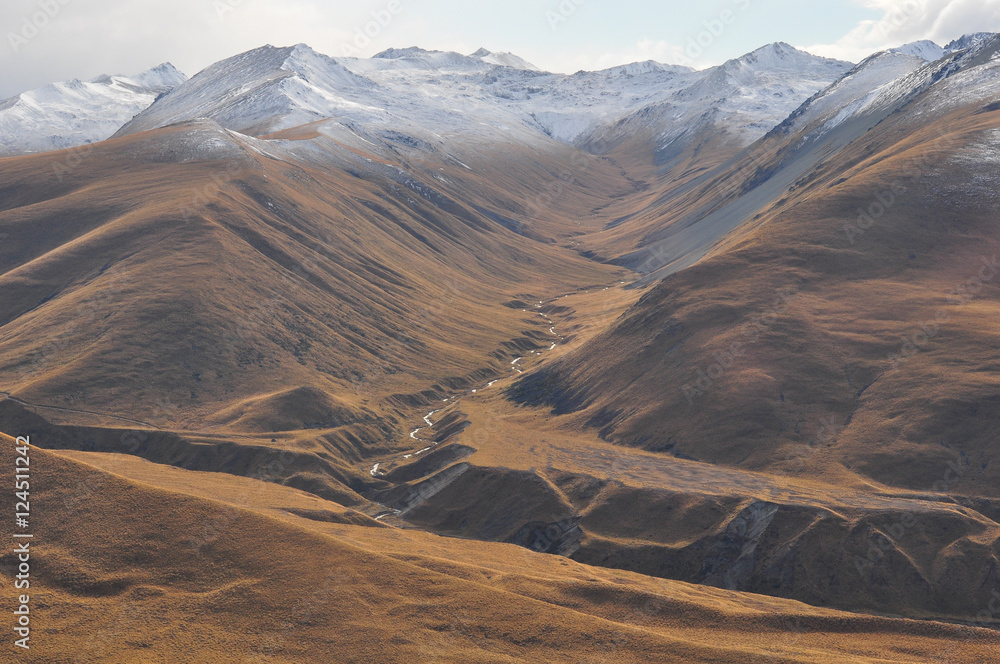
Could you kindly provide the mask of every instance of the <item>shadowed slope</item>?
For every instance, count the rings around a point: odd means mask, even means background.
[[[28,401],[131,416],[163,426],[200,426],[207,418],[220,425],[241,420],[233,405],[285,390],[315,389],[339,399],[337,422],[365,419],[391,394],[417,392],[444,380],[506,370],[506,344],[528,343],[524,313],[498,305],[522,293],[549,293],[578,283],[610,281],[619,273],[513,231],[487,216],[504,197],[498,190],[459,203],[420,179],[429,167],[413,172],[372,163],[365,171],[324,151],[305,159],[278,145],[266,144],[200,122],[100,144],[71,172],[53,171],[70,157],[65,153],[5,160],[0,227],[6,239],[0,248],[0,358],[4,379],[0,388]],[[284,428],[293,425],[251,415],[237,427]]]

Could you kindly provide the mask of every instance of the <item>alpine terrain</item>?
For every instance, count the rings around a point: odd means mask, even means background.
[[[5,469],[30,450],[32,662],[598,662],[979,663],[1000,661],[1000,361],[1000,35],[977,32],[943,46],[922,40],[845,63],[776,42],[703,71],[650,61],[568,75],[545,72],[513,53],[390,48],[370,58],[330,57],[306,45],[259,47],[213,64],[188,78],[168,63],[140,74],[50,84],[0,102],[0,446]],[[6,545],[0,557],[3,606],[17,607],[18,552]],[[9,515],[21,498],[5,490],[0,503]]]

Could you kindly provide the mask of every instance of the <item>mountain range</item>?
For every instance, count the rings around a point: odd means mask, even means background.
[[[56,83],[0,104],[0,432],[32,438],[46,511],[39,577],[48,594],[44,655],[54,662],[85,650],[93,661],[157,661],[177,653],[171,632],[200,618],[192,639],[203,661],[329,661],[348,651],[359,661],[508,661],[873,662],[990,662],[1000,641],[1000,491],[994,432],[1000,420],[995,333],[1000,304],[996,183],[1000,180],[1000,36],[980,32],[941,46],[922,41],[874,54],[857,64],[821,58],[778,42],[704,71],[650,61],[571,75],[544,72],[511,53],[390,49],[370,58],[330,58],[305,45],[256,48],[185,77],[167,63],[137,76]],[[80,610],[96,617],[100,633],[126,634],[98,653],[73,622]]]

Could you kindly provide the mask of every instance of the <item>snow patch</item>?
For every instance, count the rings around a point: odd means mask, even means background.
[[[930,40],[923,40],[914,42],[895,48],[889,50],[889,52],[915,56],[929,62],[937,60],[946,55],[947,51],[942,47]]]
[[[187,78],[168,62],[134,76],[106,75],[84,82],[76,79],[46,85],[0,102],[0,155],[6,156],[71,148],[108,139],[123,124],[148,107],[160,96],[183,82]]]

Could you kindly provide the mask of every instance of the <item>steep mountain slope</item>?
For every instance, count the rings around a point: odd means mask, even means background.
[[[204,427],[209,421],[258,421],[258,430],[273,430],[247,414],[288,390],[309,387],[335,396],[327,418],[305,420],[300,427],[347,425],[372,419],[367,410],[391,396],[462,385],[471,375],[508,374],[510,358],[547,343],[548,334],[525,314],[503,304],[525,293],[546,294],[621,278],[621,270],[595,264],[518,225],[519,189],[543,177],[544,162],[526,154],[520,170],[495,161],[496,177],[427,157],[413,164],[393,146],[368,144],[365,153],[328,139],[263,142],[200,121],[99,144],[79,167],[57,179],[52,167],[65,161],[62,152],[3,161],[1,229],[7,239],[0,247],[0,281],[6,296],[0,304],[0,352],[4,390],[29,401],[129,416],[164,426]],[[560,145],[553,142],[552,169],[558,168]],[[108,366],[131,367],[109,375]],[[519,159],[515,145],[507,158]]]
[[[759,219],[763,210],[781,199],[815,167],[835,155],[895,113],[902,113],[912,99],[940,80],[978,62],[978,50],[964,50],[930,64],[914,56],[890,52],[875,54],[858,65],[828,88],[815,94],[772,130],[761,141],[738,153],[732,146],[719,146],[721,131],[709,132],[697,147],[675,160],[664,185],[650,189],[645,197],[608,210],[615,218],[608,228],[594,236],[577,239],[580,247],[602,257],[649,274],[643,282],[650,283],[690,266],[705,256],[716,244],[752,219]],[[990,96],[989,83],[983,82],[980,90],[970,91],[970,101]],[[628,158],[620,150],[615,159],[619,163]],[[960,97],[945,102],[953,106]]]
[[[724,136],[714,139],[739,149],[755,141],[786,117],[811,95],[836,80],[850,68],[850,63],[812,56],[783,43],[774,43],[706,71],[682,89],[667,98],[645,107],[609,126],[595,128],[587,134],[583,144],[602,144],[607,150],[628,141],[627,150],[635,152],[641,144],[652,140],[654,161],[660,165],[667,165],[688,147],[708,141],[713,133],[721,132]]]
[[[0,101],[0,157],[68,148],[103,140],[111,136],[126,122],[149,106],[157,97],[166,93],[184,81],[186,77],[168,63],[134,76],[104,76],[85,82],[74,80],[52,84]]]
[[[831,129],[828,113],[795,133],[795,116],[756,148],[767,151],[759,169],[769,175],[749,183],[744,198],[791,168],[796,180],[777,202],[762,201],[758,216],[695,265],[664,280],[598,340],[523,381],[513,395],[525,403],[550,404],[576,422],[599,421],[608,439],[714,463],[837,477],[846,469],[894,486],[924,491],[938,485],[964,495],[998,495],[993,430],[1000,415],[988,378],[995,370],[990,331],[997,304],[993,250],[996,232],[991,185],[1000,176],[991,152],[997,127],[998,38],[977,48],[927,66],[877,92],[871,102]]]

